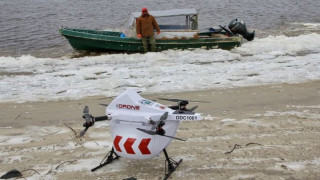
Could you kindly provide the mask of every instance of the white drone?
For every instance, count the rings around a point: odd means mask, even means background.
[[[186,140],[175,137],[180,121],[197,121],[203,119],[199,113],[192,112],[199,106],[196,106],[190,109],[186,109],[188,101],[176,99],[166,99],[162,98],[162,100],[168,100],[178,102],[178,106],[165,106],[154,101],[143,98],[134,89],[129,89],[118,96],[106,107],[106,116],[95,117],[90,114],[88,106],[84,107],[83,116],[86,122],[82,125],[86,128],[79,135],[83,136],[89,127],[93,126],[96,121],[109,120],[113,146],[106,159],[103,159],[99,166],[95,167],[90,171],[94,171],[110,163],[114,160],[120,157],[135,159],[146,159],[154,157],[163,151],[166,159],[167,166],[164,179],[167,179],[182,161],[182,158],[177,162],[170,158],[167,153],[165,148],[170,144],[173,139],[184,141]],[[206,101],[197,101],[201,103]]]

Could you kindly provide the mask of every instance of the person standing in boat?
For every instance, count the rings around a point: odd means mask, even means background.
[[[160,29],[157,23],[157,22],[153,16],[149,14],[147,8],[144,8],[143,7],[141,16],[138,19],[137,17],[136,25],[136,29],[137,37],[140,38],[141,38],[144,50],[146,53],[148,50],[148,42],[151,46],[151,51],[156,51],[156,46],[155,42],[154,31],[152,30],[156,29],[158,35],[159,33],[160,35]]]

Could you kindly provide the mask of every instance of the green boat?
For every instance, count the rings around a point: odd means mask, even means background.
[[[155,34],[156,40],[157,51],[161,51],[171,49],[192,49],[196,48],[215,49],[219,48],[226,49],[231,49],[240,45],[242,40],[242,36],[233,33],[223,27],[215,29],[211,28],[211,31],[205,32],[199,32],[198,27],[198,15],[196,10],[192,9],[173,9],[175,10],[155,11],[149,11],[149,13],[155,17],[162,32],[159,35]],[[136,20],[141,14],[141,12],[134,12],[129,15],[128,21],[122,31],[90,30],[92,29],[78,29],[62,27],[59,30],[60,34],[66,38],[75,50],[95,51],[126,52],[143,52],[143,48],[141,39],[137,38],[135,28]]]

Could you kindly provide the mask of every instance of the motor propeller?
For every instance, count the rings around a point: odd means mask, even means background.
[[[195,106],[189,109],[190,112],[191,110],[191,112],[198,108],[198,106]]]
[[[150,119],[150,124],[151,124],[153,125],[151,129],[152,130],[158,129],[164,125],[164,122],[162,122],[166,120],[168,116],[168,112],[165,112],[160,118],[158,121],[153,121],[155,120]]]
[[[185,100],[181,99],[169,98],[159,98],[157,99],[164,100],[174,102],[180,102],[184,101],[189,102],[195,102],[208,103],[212,103],[208,101],[204,101],[192,100]]]
[[[158,135],[174,139],[182,141],[186,141],[186,140],[179,138],[171,136],[170,136],[163,134],[164,135],[160,134],[159,134],[155,131],[149,130],[138,128],[137,129],[139,130],[150,135]]]
[[[169,108],[176,110],[188,111],[192,112],[193,111],[197,108],[199,107],[197,106],[195,106],[189,109],[187,109],[187,105],[189,104],[189,101],[191,102],[195,102],[210,103],[209,101],[203,101],[189,100],[176,99],[163,98],[159,98],[160,100],[164,100],[174,102],[178,102],[178,105],[174,106],[169,106]]]
[[[95,122],[95,118],[90,114],[89,113],[89,108],[88,106],[84,106],[86,107],[84,108],[82,118],[85,119],[85,124],[84,122],[83,127],[85,127],[85,129],[81,131],[80,135],[78,136],[81,137],[86,133],[86,132],[89,128],[89,127],[93,126]]]
[[[94,117],[93,115],[89,114],[89,108],[88,106],[84,106],[86,107],[84,108],[82,118],[85,119],[85,124],[84,122],[83,127],[85,127],[85,129],[81,131],[79,137],[82,137],[86,132],[89,128],[90,127],[94,125],[96,121],[110,120],[111,118],[112,117],[105,115],[107,116]]]
[[[151,129],[152,130],[148,130],[139,128],[136,128],[141,131],[150,135],[158,135],[167,137],[178,140],[185,141],[184,139],[178,138],[171,136],[165,135],[165,130],[162,128],[165,124],[164,120],[165,121],[168,117],[168,112],[165,112],[160,118],[158,121],[155,121],[151,119],[150,119],[149,123],[153,125]]]

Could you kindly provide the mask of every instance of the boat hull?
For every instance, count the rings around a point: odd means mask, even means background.
[[[143,52],[143,46],[140,38],[136,38],[120,37],[121,32],[104,31],[88,30],[82,29],[78,29],[60,28],[60,34],[66,38],[69,42],[72,47],[76,50],[97,51],[109,51],[132,52]],[[196,48],[213,49],[221,48],[222,49],[231,49],[235,47],[240,46],[242,38],[238,36],[230,37],[217,37],[211,38],[209,35],[204,37],[195,38],[189,39],[157,39],[156,42],[157,51],[160,51],[172,49],[192,49]]]

